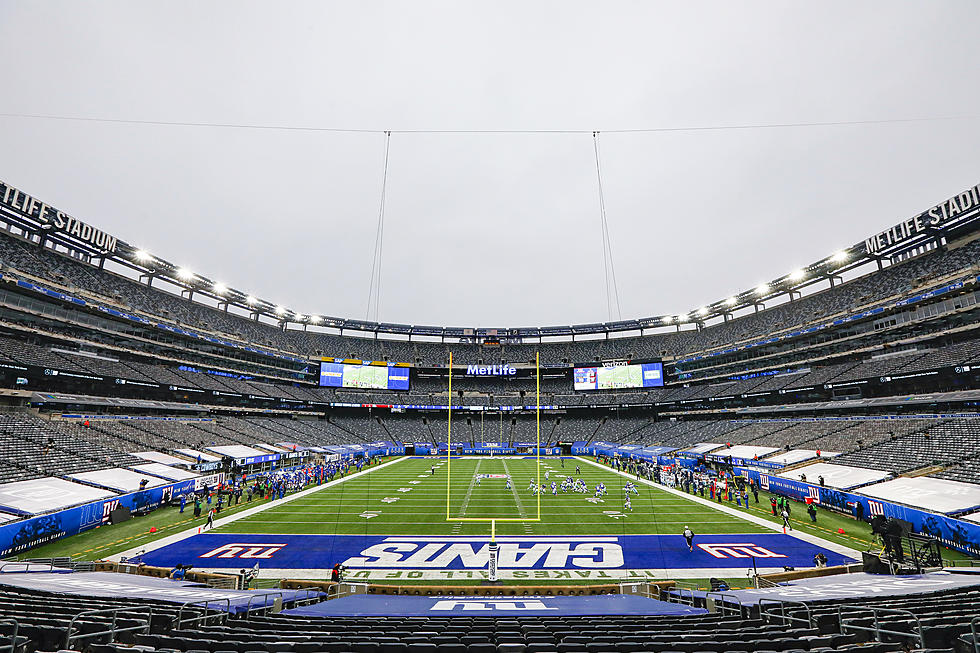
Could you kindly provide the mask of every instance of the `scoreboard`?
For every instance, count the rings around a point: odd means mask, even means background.
[[[574,390],[601,390],[652,387],[661,387],[664,383],[662,362],[651,363],[575,368],[573,374]]]

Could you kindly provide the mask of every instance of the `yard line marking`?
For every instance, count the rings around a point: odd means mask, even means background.
[[[516,503],[517,508],[521,518],[527,519],[526,512],[516,487],[517,483],[515,478],[510,474],[506,459],[501,458],[505,474],[510,478],[510,489]],[[529,522],[523,522],[522,525],[526,534],[532,534],[533,530]]]
[[[476,465],[473,471],[473,475],[470,481],[468,489],[457,516],[460,517],[465,517],[467,508],[469,504],[476,481],[477,476],[482,462],[478,460]],[[462,526],[463,522],[454,522],[452,529],[453,534],[458,534]]]

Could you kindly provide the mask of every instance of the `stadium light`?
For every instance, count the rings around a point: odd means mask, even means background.
[[[847,251],[840,250],[833,254],[831,258],[832,262],[842,263],[846,261],[848,257]]]
[[[678,323],[682,323],[686,321],[686,316],[682,315],[678,315],[677,314],[676,319]]]
[[[789,279],[792,281],[802,281],[806,276],[805,271],[801,269],[797,269],[789,274]]]
[[[150,260],[153,258],[151,254],[146,251],[142,249],[135,250],[134,257],[138,262],[145,262]]]
[[[756,287],[755,292],[761,296],[767,294],[770,290],[769,285],[764,283]]]
[[[224,295],[228,291],[228,287],[223,283],[219,282],[215,282],[213,285],[213,292],[219,295]]]
[[[309,321],[314,324],[318,324],[321,322],[321,318],[316,315],[312,315],[309,317]]]
[[[301,322],[306,320],[307,319],[305,315],[301,314],[297,314],[295,317],[296,321]]]
[[[191,279],[196,275],[192,271],[187,268],[182,267],[177,269],[176,273],[177,277],[183,280],[187,280]]]
[[[247,305],[254,305],[257,301],[255,297],[248,295],[245,300]]]
[[[727,299],[725,303],[730,306],[733,306],[737,304],[737,300],[736,297],[732,296]]]
[[[286,312],[286,308],[280,305],[276,306],[274,310],[277,315],[284,315]]]
[[[707,307],[700,307],[697,312],[700,316],[704,316],[708,314],[709,311],[708,311]]]

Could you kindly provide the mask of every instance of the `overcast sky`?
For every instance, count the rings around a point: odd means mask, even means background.
[[[531,326],[608,320],[592,134],[404,134],[399,130],[615,130],[922,119],[914,122],[601,134],[602,178],[623,318],[685,312],[813,262],[980,182],[979,40],[968,37],[980,17],[977,0],[906,2],[694,2],[528,2],[76,2],[0,0],[0,60],[4,64],[0,112],[106,119],[396,131],[390,144],[380,318],[385,321],[466,326]],[[380,195],[384,144],[383,134],[73,121],[0,116],[0,178],[137,246],[210,277],[299,312],[365,318]]]

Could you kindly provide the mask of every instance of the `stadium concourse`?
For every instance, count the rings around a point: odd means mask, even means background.
[[[516,651],[709,650],[889,650],[967,646],[980,600],[980,578],[970,566],[980,551],[980,308],[977,304],[980,192],[976,186],[796,272],[688,312],[599,324],[487,329],[381,323],[294,312],[187,271],[80,220],[59,229],[49,205],[0,181],[0,377],[4,407],[0,417],[0,551],[8,560],[71,554],[73,559],[0,568],[0,618],[0,631],[31,649],[70,647],[108,653],[120,642],[153,650],[452,650]],[[485,590],[514,593],[474,597],[492,571],[506,584]],[[255,571],[262,586],[288,579],[297,586],[242,590]]]

